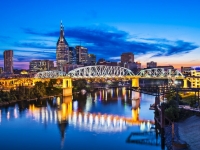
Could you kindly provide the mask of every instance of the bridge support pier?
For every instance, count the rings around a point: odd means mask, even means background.
[[[67,103],[72,101],[72,82],[70,78],[67,78],[63,79],[63,88],[62,86],[63,90],[63,103]]]
[[[183,79],[183,88],[188,88],[187,79]]]
[[[139,87],[139,77],[134,77],[132,80],[132,87]]]

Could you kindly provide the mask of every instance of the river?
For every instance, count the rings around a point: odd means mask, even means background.
[[[102,89],[92,93],[88,93],[85,95],[73,95],[73,101],[69,103],[63,103],[63,100],[59,98],[51,100],[25,101],[16,103],[12,105],[0,108],[0,149],[5,150],[15,149],[24,150],[61,150],[59,149],[68,150],[103,150],[112,149],[121,150],[125,149],[148,150],[148,149],[155,150],[160,150],[160,139],[156,139],[154,132],[150,132],[153,126],[150,122],[154,117],[153,111],[149,109],[150,104],[154,103],[154,96],[144,94],[140,94],[132,91],[128,91],[124,88],[113,88],[109,89]],[[129,120],[133,120],[136,122],[142,122],[138,124],[132,122]],[[130,136],[131,132],[134,135]]]

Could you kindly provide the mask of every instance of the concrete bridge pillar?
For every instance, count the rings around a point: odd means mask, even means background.
[[[68,103],[72,102],[72,95],[66,96],[63,95],[63,103]],[[64,90],[63,88],[63,92],[64,94]]]
[[[188,88],[187,79],[183,79],[183,88]]]
[[[72,82],[71,78],[64,78],[63,81],[63,87],[62,85],[63,91],[63,103],[68,103],[72,101]]]
[[[139,87],[139,77],[135,77],[133,78],[132,79],[132,87]]]

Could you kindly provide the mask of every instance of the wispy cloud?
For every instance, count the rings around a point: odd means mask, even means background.
[[[88,48],[89,52],[96,54],[98,58],[103,57],[107,59],[111,59],[115,56],[120,56],[122,52],[132,52],[137,55],[151,53],[155,54],[151,57],[168,56],[172,56],[172,55],[188,53],[198,47],[197,45],[191,42],[183,41],[184,40],[171,41],[164,38],[150,38],[146,39],[138,36],[138,40],[130,40],[131,35],[127,32],[112,27],[98,26],[99,25],[91,27],[83,27],[65,28],[65,36],[68,41],[81,41],[82,45]],[[22,29],[25,33],[33,35],[37,35],[49,37],[59,37],[59,31],[47,32],[39,32],[29,29]],[[26,44],[23,46],[33,46],[37,48],[42,48],[46,47],[45,44],[37,43],[32,43],[32,45]],[[141,39],[144,41],[139,41]],[[71,43],[73,46],[73,42]],[[48,47],[51,49],[52,47]]]
[[[26,47],[31,48],[46,49],[54,49],[55,51],[56,47],[57,46],[50,46],[48,45],[44,42],[15,42],[13,45],[17,47]]]
[[[198,48],[198,46],[192,43],[183,41],[181,40],[179,40],[172,43],[171,41],[172,44],[160,44],[161,46],[161,51],[156,54],[157,55],[151,56],[154,57],[165,56],[169,56],[179,54],[189,53],[191,51],[197,48]]]

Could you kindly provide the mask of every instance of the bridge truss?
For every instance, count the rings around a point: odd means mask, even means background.
[[[169,69],[165,70],[164,68],[152,68],[150,69],[145,69],[140,71],[137,75],[141,77],[150,78],[175,78],[179,77],[184,78],[184,75],[179,71],[175,69]]]
[[[183,74],[178,70],[174,69],[170,69],[158,68],[144,69],[142,70],[136,75],[129,69],[123,67],[117,66],[111,66],[98,65],[94,66],[87,66],[74,69],[67,73],[59,71],[48,71],[38,72],[35,76],[35,78],[51,78],[68,77],[76,79],[84,78],[82,79],[91,78],[117,78],[121,77],[122,78],[127,77],[132,78],[136,77],[143,78],[165,79],[172,80],[174,83],[174,80],[178,79],[182,79],[185,78]]]
[[[38,78],[55,78],[67,76],[66,72],[58,71],[42,71],[44,72],[39,72],[33,77]]]
[[[103,78],[110,77],[117,77],[130,76],[134,76],[134,73],[130,70],[126,68],[118,66],[107,66],[101,65],[98,65],[94,66],[88,66],[75,69],[69,72],[68,75],[69,76],[73,78],[88,78],[105,77]]]

